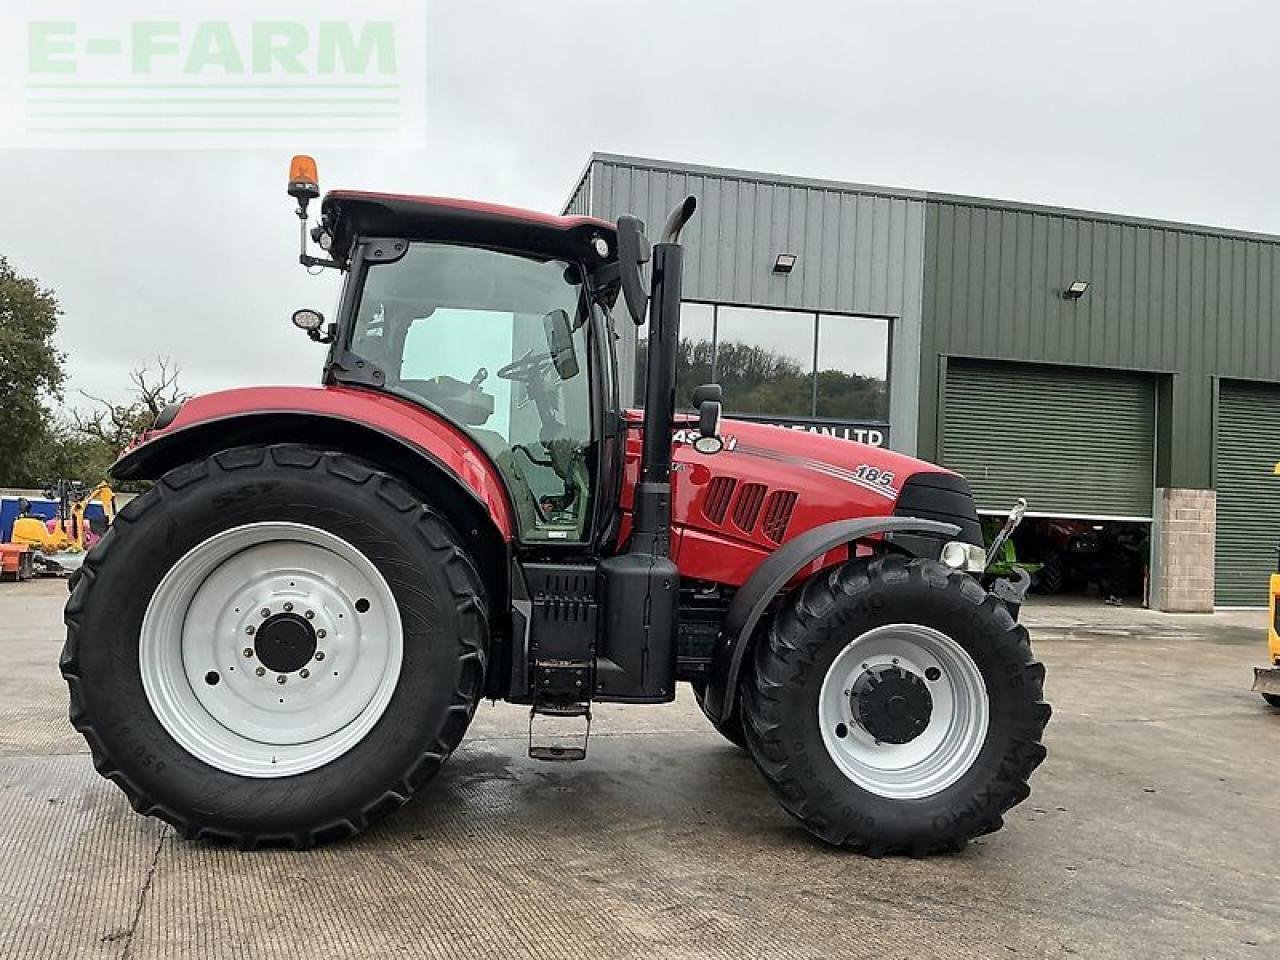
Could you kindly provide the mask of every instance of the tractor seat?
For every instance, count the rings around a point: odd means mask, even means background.
[[[455,421],[466,426],[480,426],[487,422],[494,412],[494,397],[468,383],[446,376],[438,376],[429,380],[413,379],[403,379],[398,382],[400,388],[421,398],[438,408]]]

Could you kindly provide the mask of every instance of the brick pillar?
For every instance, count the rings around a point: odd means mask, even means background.
[[[1216,494],[1213,490],[1178,488],[1158,488],[1155,492],[1155,515],[1152,533],[1153,608],[1167,612],[1212,612],[1214,603],[1214,583]]]

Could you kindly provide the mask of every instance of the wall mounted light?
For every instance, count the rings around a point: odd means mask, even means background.
[[[1064,290],[1062,295],[1065,300],[1079,300],[1087,291],[1090,285],[1089,281],[1083,280],[1075,280]]]
[[[772,272],[776,274],[788,275],[792,272],[798,259],[798,255],[787,253],[780,253],[776,257]]]

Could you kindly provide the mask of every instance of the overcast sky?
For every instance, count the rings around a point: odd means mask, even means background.
[[[1038,202],[1280,233],[1280,192],[1274,186],[1280,153],[1280,6],[1272,2],[904,0],[770,3],[650,0],[627,4],[590,0],[428,0],[427,150],[421,152],[316,150],[323,186],[459,195],[558,211],[592,149],[790,174]],[[289,326],[289,314],[300,305],[332,311],[336,280],[308,277],[296,263],[296,223],[283,190],[290,151],[23,151],[0,148],[0,255],[57,292],[65,312],[59,337],[74,387],[119,397],[127,369],[161,353],[180,363],[188,391],[251,383],[315,381],[323,352]]]

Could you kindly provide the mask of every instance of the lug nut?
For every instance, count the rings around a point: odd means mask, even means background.
[[[264,676],[265,672],[265,668],[260,666],[256,668],[255,673],[258,677]]]
[[[318,639],[324,639],[327,635],[325,630],[319,629],[316,634]]]
[[[277,676],[276,681],[279,684],[285,684],[287,681],[287,677],[284,675]]]
[[[295,606],[290,602],[286,602],[283,608],[285,612],[292,612]]]
[[[323,661],[325,658],[325,654],[323,650],[319,650],[315,653],[314,657],[316,661]]]
[[[309,678],[310,674],[309,670],[304,668],[300,670],[299,675],[301,679],[305,679]]]
[[[304,615],[307,620],[310,620],[314,618],[314,612],[310,610],[307,610]]]
[[[242,653],[245,658],[252,658],[254,653],[253,648],[247,647],[243,649]]]
[[[271,613],[269,608],[263,607],[260,612],[262,617],[266,618],[270,617]]]
[[[255,627],[251,624],[246,626],[245,631],[246,634],[252,636],[255,632]]]

